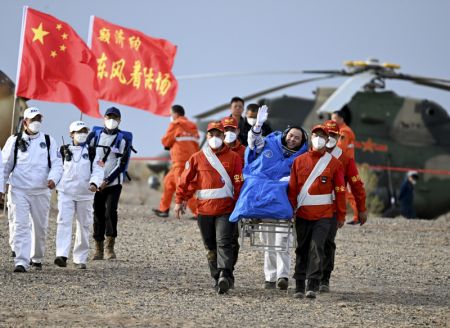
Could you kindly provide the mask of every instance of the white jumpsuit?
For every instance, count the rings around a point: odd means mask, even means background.
[[[62,161],[58,151],[58,147],[54,138],[50,137],[50,148],[48,152],[43,132],[30,136],[23,132],[22,138],[29,145],[23,153],[19,148],[17,154],[17,162],[13,169],[14,157],[14,148],[17,137],[13,135],[9,137],[2,152],[4,168],[4,178],[10,186],[8,194],[8,199],[10,231],[10,243],[16,254],[14,261],[16,266],[21,265],[27,269],[30,265],[30,259],[36,263],[41,263],[45,253],[45,243],[47,231],[51,192],[47,185],[50,179],[57,185],[62,175]],[[50,155],[51,169],[48,165],[48,155]]]
[[[98,164],[99,158],[95,158],[92,163],[92,172],[91,169],[91,162],[89,159],[88,148],[85,146],[68,146],[73,155],[70,161],[64,160],[64,171],[60,182],[57,187],[58,193],[58,209],[56,243],[56,256],[68,258],[72,237],[72,225],[73,217],[76,216],[76,234],[73,252],[73,262],[78,264],[87,262],[89,251],[89,229],[93,222],[93,205],[94,193],[89,190],[90,184],[95,184],[98,188],[101,184],[104,177],[104,169]]]
[[[264,269],[265,281],[274,282],[281,278],[288,278],[290,270],[291,262],[290,250],[286,251],[270,251],[266,250],[264,253]],[[273,247],[275,246],[279,249],[286,249],[288,245],[288,239],[287,228],[279,227],[275,228],[271,227],[260,233],[260,238],[263,244]],[[263,150],[265,143],[264,137],[260,134],[254,134],[252,130],[248,133],[248,145],[250,149],[255,149],[258,154]],[[292,236],[289,241],[292,246]],[[273,233],[276,229],[277,233]],[[273,231],[271,232],[265,232],[267,231]]]

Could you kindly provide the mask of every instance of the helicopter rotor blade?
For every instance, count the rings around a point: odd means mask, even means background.
[[[304,73],[299,70],[274,70],[272,71],[259,71],[237,72],[211,73],[202,74],[182,75],[176,77],[178,81],[183,80],[208,79],[208,78],[227,77],[247,76],[260,75],[298,75]]]
[[[388,78],[406,80],[413,81],[413,82],[418,80],[421,81],[428,81],[442,83],[446,84],[450,84],[450,80],[446,79],[430,77],[427,77],[414,75],[399,73],[383,72],[379,75],[384,78]]]
[[[440,83],[435,82],[426,80],[412,80],[410,81],[416,84],[426,86],[443,90],[448,91],[450,91],[450,84],[446,84]]]
[[[352,99],[352,98],[361,88],[372,80],[378,76],[373,71],[365,71],[361,73],[356,74],[348,79],[326,100],[317,111],[317,113],[332,113],[335,111],[339,110]]]
[[[263,96],[267,94],[275,92],[280,90],[298,85],[316,81],[320,80],[329,79],[335,77],[335,75],[328,75],[326,76],[318,77],[291,82],[267,89],[251,94],[244,97],[244,101],[248,101],[255,98]],[[226,103],[200,114],[193,116],[197,119],[202,119],[218,113],[229,108],[230,104]]]
[[[430,78],[410,75],[404,74],[399,74],[391,75],[381,74],[379,75],[383,78],[387,78],[394,79],[411,82],[415,84],[426,86],[443,90],[450,91],[450,80],[441,79],[437,78]]]
[[[303,70],[302,73],[307,74],[330,74],[344,76],[349,76],[354,75],[344,70]]]

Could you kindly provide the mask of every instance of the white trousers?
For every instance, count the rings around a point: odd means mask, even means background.
[[[290,250],[286,251],[264,251],[264,265],[265,281],[274,282],[281,278],[288,278],[289,276],[291,261]],[[292,245],[292,236],[290,239],[287,234],[288,228],[276,227],[264,227],[264,231],[277,231],[277,233],[267,232],[261,232],[260,239],[266,245],[277,246],[286,249],[288,242],[288,237],[290,240],[290,245]],[[281,233],[285,231],[286,233]]]
[[[25,190],[10,187],[9,195],[10,225],[10,244],[16,255],[14,260],[15,266],[22,265],[28,270],[30,265],[30,259],[36,263],[41,263],[45,253],[45,244],[48,225],[48,221],[50,205],[50,198],[51,194],[50,190],[44,193],[36,195],[28,195]]]
[[[93,223],[93,200],[76,201],[70,196],[59,191],[58,196],[58,209],[56,243],[56,256],[59,256],[68,258],[72,239],[72,224],[74,216],[76,217],[76,233],[73,254],[73,262],[78,264],[83,263],[87,263],[89,252],[89,236],[90,228]]]

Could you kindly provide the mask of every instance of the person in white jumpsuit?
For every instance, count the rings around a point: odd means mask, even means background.
[[[72,225],[73,217],[76,216],[76,234],[73,252],[73,261],[76,268],[85,269],[88,258],[89,250],[89,231],[93,221],[93,204],[94,194],[103,181],[104,175],[104,171],[99,157],[95,156],[91,162],[89,155],[89,149],[86,143],[89,130],[84,121],[76,121],[71,123],[69,128],[71,137],[73,141],[72,145],[67,145],[62,147],[60,152],[62,156],[64,169],[62,178],[57,186],[58,194],[58,209],[56,243],[56,256],[54,263],[60,267],[66,267],[69,255],[72,238]]]
[[[15,267],[13,272],[26,272],[31,267],[41,271],[44,255],[50,205],[51,191],[61,179],[63,166],[56,142],[53,138],[40,132],[41,123],[43,117],[39,109],[35,107],[24,110],[23,132],[18,135],[13,135],[9,137],[2,152],[4,168],[4,179],[9,184],[8,203],[11,221],[10,232],[12,236],[11,241],[15,255],[14,261]]]
[[[288,279],[291,265],[291,259],[289,247],[293,243],[292,236],[288,235],[288,228],[282,227],[261,227],[260,239],[263,244],[267,246],[264,252],[264,270],[265,282],[263,287],[266,289],[272,289],[277,287],[281,290],[287,290],[289,285]],[[306,133],[299,127],[288,127],[281,136],[281,147],[270,147],[272,152],[278,151],[284,160],[288,158],[294,159],[295,157],[300,155],[300,149],[307,141]],[[267,147],[267,138],[262,136],[261,132],[261,128],[268,116],[267,106],[262,106],[258,111],[256,122],[248,134],[248,147],[256,152],[260,156]],[[285,181],[289,176],[280,179]],[[282,171],[280,162],[280,168],[278,173]],[[270,174],[265,171],[261,174]],[[290,173],[290,169],[285,173]],[[306,150],[308,148],[302,147]]]

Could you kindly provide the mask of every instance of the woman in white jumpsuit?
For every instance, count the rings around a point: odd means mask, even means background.
[[[76,234],[73,252],[73,261],[76,267],[80,269],[86,269],[89,251],[89,229],[93,222],[93,204],[94,194],[102,182],[104,177],[104,171],[102,165],[97,156],[91,161],[89,155],[89,149],[86,144],[86,140],[88,133],[88,129],[85,123],[81,121],[76,121],[70,124],[70,135],[73,140],[72,145],[63,146],[61,149],[64,165],[63,177],[57,186],[58,194],[58,209],[56,243],[56,257],[54,263],[61,267],[66,267],[69,255],[72,236],[72,222],[74,215],[76,218]]]

